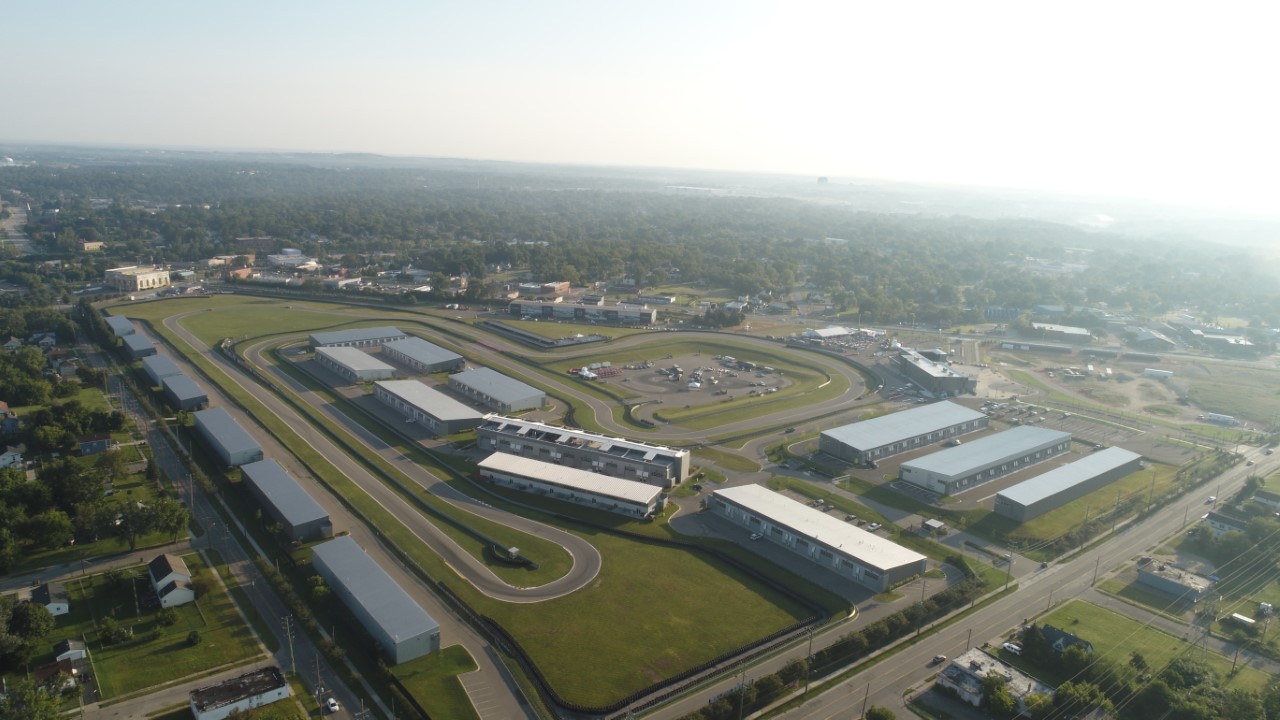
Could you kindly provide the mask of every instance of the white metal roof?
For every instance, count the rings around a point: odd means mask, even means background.
[[[985,418],[984,413],[947,401],[919,406],[887,415],[827,430],[822,434],[858,450],[868,450],[902,441],[959,424]]]
[[[391,380],[374,382],[376,386],[380,387],[423,412],[441,421],[477,419],[483,418],[481,413],[431,388],[417,380]]]
[[[462,356],[418,337],[410,337],[403,340],[397,340],[384,345],[384,350],[393,350],[425,365],[434,365],[462,360]]]
[[[1139,454],[1117,447],[1111,447],[1087,455],[1074,462],[1066,464],[1020,483],[998,493],[998,497],[1027,506],[1051,496],[1056,493],[1141,458]]]
[[[316,354],[325,356],[337,364],[353,372],[368,371],[380,371],[393,372],[394,368],[358,348],[342,346],[338,347],[316,347]]]
[[[997,463],[1003,459],[1019,457],[1039,447],[1070,441],[1072,437],[1070,433],[1034,426],[1022,425],[996,434],[988,435],[959,446],[949,448],[903,463],[902,467],[951,476],[956,476]]]
[[[289,473],[272,458],[240,466],[244,481],[252,483],[291,526],[298,527],[307,523],[329,518],[329,514]]]
[[[375,340],[389,338],[403,338],[406,334],[394,326],[380,326],[378,327],[368,327],[316,333],[310,335],[310,341],[316,345],[328,345],[333,344]]]
[[[664,490],[655,486],[537,460],[504,453],[494,453],[479,463],[479,468],[522,476],[527,478],[612,498],[645,505],[652,503]]]
[[[313,555],[318,557],[378,627],[390,638],[399,641],[439,630],[439,623],[433,618],[385,571],[348,535],[313,546]]]
[[[490,368],[475,368],[451,375],[450,380],[484,394],[502,403],[513,404],[534,397],[545,397],[544,392],[526,383],[504,375]]]
[[[230,456],[236,455],[248,451],[261,450],[260,446],[247,431],[237,423],[225,409],[218,407],[196,412],[194,416],[196,422],[215,443]]]
[[[772,522],[790,529],[820,544],[842,552],[869,566],[885,571],[925,560],[925,556],[819,510],[808,506],[759,485],[752,484],[714,490],[713,494],[727,499]]]

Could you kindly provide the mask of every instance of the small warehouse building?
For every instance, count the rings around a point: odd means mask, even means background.
[[[382,354],[387,360],[401,364],[418,373],[429,373],[461,370],[465,364],[465,359],[460,355],[417,337],[410,337],[406,339],[389,342],[382,347]]]
[[[137,334],[132,334],[122,338],[123,344],[130,359],[137,360],[157,354],[157,350],[153,342],[145,336]]]
[[[477,368],[450,375],[448,382],[450,388],[475,400],[499,412],[511,412],[541,408],[545,400],[545,393],[525,383],[506,376],[490,368]]]
[[[357,348],[344,346],[336,347],[318,347],[315,351],[315,360],[323,367],[335,373],[348,382],[367,382],[394,378],[395,372],[393,367]]]
[[[1072,437],[1070,433],[1032,426],[1018,426],[1004,432],[986,436],[963,445],[953,447],[902,463],[900,467],[900,479],[935,493],[946,496],[957,494],[1068,451]]]
[[[105,317],[105,322],[115,336],[121,338],[136,334],[136,328],[131,320],[124,316],[110,315]]]
[[[245,713],[291,696],[291,689],[279,667],[271,666],[190,691],[189,696],[190,709],[195,720],[222,720],[237,711]]]
[[[1178,600],[1194,603],[1207,594],[1212,584],[1207,578],[1161,563],[1151,561],[1138,568],[1138,584],[1171,595]]]
[[[657,310],[643,305],[593,305],[572,303],[513,300],[508,307],[508,312],[513,316],[527,319],[556,320],[584,323],[599,323],[630,325],[645,324],[655,324],[657,320]]]
[[[332,537],[333,529],[329,514],[289,473],[272,458],[241,466],[242,479],[249,490],[272,518],[283,526],[285,532],[291,540],[301,541]]]
[[[847,462],[860,464],[894,455],[936,442],[966,434],[987,427],[989,418],[984,413],[947,401],[919,406],[887,415],[834,428],[820,433],[819,450]]]
[[[1141,455],[1118,447],[1109,447],[1029,479],[997,493],[994,505],[994,513],[1020,522],[1025,522],[1057,508],[1141,469]]]
[[[894,360],[898,369],[911,381],[928,392],[942,396],[959,396],[976,392],[976,379],[957,370],[944,362],[926,357],[918,351],[903,349]]]
[[[405,416],[409,422],[419,423],[438,435],[452,434],[477,427],[482,420],[482,414],[416,380],[390,380],[374,382],[374,394],[378,400],[390,406]]]
[[[827,570],[876,591],[883,591],[907,579],[926,572],[928,559],[921,554],[759,485],[753,484],[714,490],[708,504],[708,510]]]
[[[338,331],[314,333],[309,336],[309,341],[312,348],[325,347],[373,347],[383,345],[390,342],[407,338],[407,334],[394,327],[386,326],[348,329]]]
[[[486,416],[477,430],[477,444],[481,449],[527,457],[603,474],[665,487],[671,487],[684,481],[690,472],[690,451],[637,441],[616,438],[550,424],[492,414]]]
[[[313,548],[312,564],[314,568],[374,639],[390,664],[396,665],[440,650],[440,625],[348,535],[319,544]]]
[[[172,408],[178,411],[193,411],[207,406],[209,401],[207,395],[203,389],[184,373],[163,378],[162,383],[163,394],[166,401]]]
[[[499,485],[593,508],[637,518],[648,517],[661,510],[666,502],[661,488],[655,486],[505,453],[494,453],[477,464],[480,479]]]
[[[163,379],[167,377],[183,374],[181,369],[169,356],[159,355],[154,355],[142,359],[141,364],[142,368],[151,382],[151,386],[161,386]]]
[[[223,408],[212,408],[194,413],[196,430],[216,457],[227,467],[235,467],[263,459],[263,450],[256,440],[246,431]]]

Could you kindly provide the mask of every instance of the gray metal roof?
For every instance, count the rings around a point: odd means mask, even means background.
[[[601,496],[644,505],[652,503],[663,492],[662,488],[640,482],[622,479],[565,466],[510,454],[496,452],[478,463],[478,468],[513,474],[548,483]]]
[[[227,411],[222,408],[211,408],[206,410],[195,412],[194,417],[198,427],[203,428],[207,436],[211,438],[227,455],[236,455],[247,451],[261,450],[259,443],[233,419]]]
[[[182,374],[182,369],[168,356],[160,355],[144,357],[141,362],[146,372],[157,381],[170,376]]]
[[[1087,455],[1074,462],[1066,464],[1001,491],[998,496],[1026,507],[1068,488],[1141,458],[1140,454],[1116,447],[1111,447]]]
[[[319,520],[328,519],[329,513],[291,476],[273,458],[240,466],[244,480],[254,486],[280,514],[289,525],[297,527]]]
[[[381,387],[388,392],[425,413],[441,421],[479,419],[483,417],[481,413],[431,388],[417,380],[375,381],[375,386]]]
[[[891,414],[827,430],[822,434],[858,450],[868,450],[888,445],[966,422],[985,418],[984,413],[947,401],[919,406]]]
[[[121,337],[134,334],[136,329],[132,321],[124,316],[112,315],[106,317],[105,321],[108,326],[116,336]]]
[[[490,368],[479,368],[466,370],[450,376],[450,382],[463,385],[505,404],[514,404],[533,397],[546,397],[544,392],[523,382],[504,375]]]
[[[962,445],[943,450],[903,463],[902,466],[945,475],[957,475],[966,473],[970,469],[977,469],[994,464],[1007,457],[1019,457],[1041,445],[1050,445],[1065,441],[1069,442],[1073,436],[1069,433],[1040,427],[1022,425],[1003,432],[985,436]]]
[[[394,368],[360,349],[352,347],[318,347],[315,351],[317,355],[324,355],[334,362],[354,372],[374,370],[392,372]]]
[[[749,510],[753,513],[817,542],[848,555],[871,567],[886,571],[923,560],[925,556],[819,510],[810,507],[759,485],[752,484],[714,490],[714,495],[723,497]]]
[[[312,345],[325,345],[376,340],[390,338],[403,338],[406,334],[394,326],[380,326],[378,327],[368,327],[326,332],[314,333],[309,336]]]
[[[124,345],[132,352],[144,351],[148,349],[155,349],[154,343],[144,335],[135,334],[131,335],[127,335],[122,338]]]
[[[348,593],[387,636],[399,641],[439,630],[439,623],[433,618],[348,535],[313,546],[313,553],[322,561]]]
[[[171,394],[179,401],[193,400],[201,398],[207,400],[207,393],[196,383],[186,375],[180,374],[165,377],[162,382],[164,390]]]
[[[455,362],[462,360],[462,356],[418,337],[411,337],[404,340],[398,340],[385,344],[384,349],[397,351],[418,362],[427,365]]]

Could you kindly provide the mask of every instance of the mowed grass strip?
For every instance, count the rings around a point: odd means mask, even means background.
[[[249,626],[245,624],[227,593],[197,554],[182,556],[204,592],[198,594],[196,602],[175,608],[177,619],[175,624],[165,627],[159,623],[159,608],[148,610],[140,606],[139,595],[151,592],[149,586],[133,588],[134,578],[146,579],[147,575],[144,564],[124,571],[122,580],[111,584],[103,574],[68,582],[71,612],[57,620],[55,631],[59,637],[86,638],[102,697],[108,699],[222,667],[250,661],[261,655],[261,649]],[[118,643],[105,645],[96,625],[110,616],[122,627],[133,627],[133,637]],[[187,643],[187,636],[192,630],[200,632],[201,642],[193,647]]]
[[[1200,647],[1194,648],[1186,641],[1126,616],[1087,602],[1074,600],[1042,617],[1040,622],[1074,633],[1094,646],[1095,657],[1104,657],[1118,665],[1127,664],[1132,651],[1141,654],[1150,666],[1157,671],[1177,657],[1190,656],[1203,660],[1218,674],[1224,688],[1262,691],[1271,678],[1269,674],[1245,664],[1238,665],[1236,674],[1230,674],[1232,659]]]
[[[478,667],[469,652],[462,645],[453,645],[444,648],[439,652],[393,667],[392,672],[416,699],[429,699],[429,709],[433,716],[458,720],[479,719],[469,696],[457,677],[462,674],[475,671]]]
[[[1009,534],[1011,538],[1030,543],[1055,540],[1081,524],[1089,517],[1096,518],[1113,511],[1118,499],[1122,504],[1126,501],[1135,502],[1139,511],[1145,508],[1149,498],[1160,499],[1168,491],[1177,485],[1177,469],[1166,465],[1153,464],[1148,468],[1143,469],[1116,480],[1103,487],[1023,524]]]
[[[741,472],[756,472],[761,470],[760,464],[742,456],[712,447],[701,447],[691,451],[694,457],[701,458],[717,465],[727,470]]]

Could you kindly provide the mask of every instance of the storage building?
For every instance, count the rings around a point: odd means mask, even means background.
[[[625,480],[578,469],[504,453],[494,453],[478,463],[479,478],[499,485],[593,508],[638,518],[647,517],[661,510],[665,501],[662,488],[640,482]]]
[[[1178,600],[1192,602],[1196,602],[1208,592],[1213,583],[1206,578],[1162,563],[1150,562],[1138,569],[1138,583],[1155,589],[1173,596]]]
[[[357,348],[345,346],[329,347],[322,346],[315,349],[315,359],[320,365],[337,374],[349,382],[365,382],[392,378],[396,375],[393,367]]]
[[[349,536],[344,536],[314,546],[312,562],[315,569],[375,640],[390,664],[394,666],[440,650],[440,625],[388,574]]]
[[[925,573],[928,561],[925,556],[877,535],[761,486],[753,484],[714,490],[708,504],[709,510],[829,571],[876,591],[883,591],[913,576]]]
[[[965,394],[973,394],[976,390],[976,378],[971,377],[943,362],[928,358],[916,351],[903,349],[895,359],[898,369],[912,382],[931,393],[946,396],[957,396]]]
[[[208,397],[204,390],[190,378],[183,374],[178,374],[163,378],[162,383],[163,394],[167,403],[174,409],[180,411],[192,411],[200,409],[208,404]]]
[[[545,393],[525,383],[506,376],[490,368],[479,368],[467,370],[449,376],[449,387],[499,412],[510,412],[541,408],[545,400]]]
[[[159,355],[154,355],[142,359],[141,364],[144,371],[150,380],[153,386],[160,386],[165,377],[183,374],[181,369],[170,357]]]
[[[941,495],[952,495],[986,483],[996,478],[1035,464],[1068,451],[1071,443],[1072,434],[1041,427],[1018,426],[1004,432],[986,436],[963,445],[953,447],[902,463],[899,470],[901,479]]]
[[[498,415],[487,415],[477,430],[477,444],[483,450],[502,452],[536,459],[664,487],[670,487],[686,480],[690,469],[690,452],[686,449],[678,449],[637,441],[613,438],[584,431]]]
[[[653,324],[657,322],[657,310],[639,305],[586,305],[582,304],[515,300],[508,305],[509,313],[513,316],[530,319],[563,320],[577,322],[601,322],[611,324]]]
[[[195,720],[223,720],[236,711],[247,713],[252,710],[291,696],[291,689],[279,667],[271,666],[249,672],[237,677],[193,690],[189,694],[190,708]]]
[[[417,337],[411,337],[404,340],[399,340],[385,344],[382,349],[383,356],[390,361],[399,363],[419,373],[430,373],[463,369],[466,360],[460,355]]]
[[[153,342],[144,335],[136,334],[123,336],[122,340],[125,348],[130,358],[134,360],[139,360],[145,357],[151,356],[156,354],[157,350]]]
[[[1029,479],[997,493],[993,509],[996,514],[1021,522],[1030,520],[1107,485],[1111,482],[1141,469],[1141,455],[1118,447],[1110,447],[1085,456],[1078,460]]]
[[[282,467],[273,458],[241,466],[242,477],[245,484],[274,520],[282,525],[289,538],[296,541],[302,541],[333,536],[333,531],[329,513]]]
[[[375,397],[406,416],[407,421],[420,423],[438,435],[451,434],[474,428],[482,421],[482,414],[416,380],[375,381],[374,388]]]
[[[263,452],[261,446],[223,408],[211,408],[194,413],[196,429],[214,454],[225,466],[232,467],[263,460]]]
[[[984,413],[947,401],[918,406],[898,412],[824,431],[820,434],[819,449],[839,459],[854,463],[863,463],[887,457],[987,427],[989,419]]]
[[[136,329],[132,321],[124,316],[110,315],[105,317],[105,322],[112,332],[117,337],[123,337],[136,334]]]
[[[389,342],[405,339],[407,335],[395,327],[383,326],[358,328],[337,331],[314,333],[309,336],[310,345],[314,348],[321,347],[373,347],[382,345]]]

